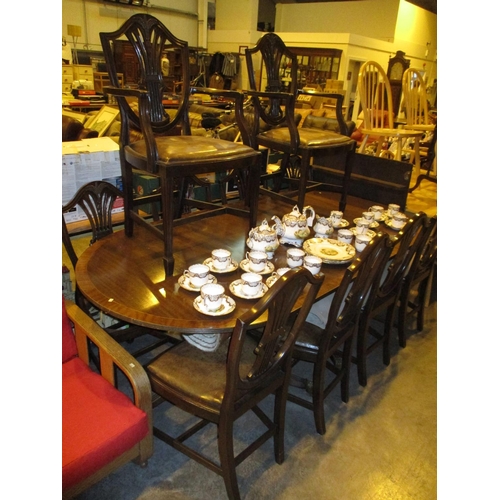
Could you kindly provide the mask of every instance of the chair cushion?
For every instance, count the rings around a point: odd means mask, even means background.
[[[295,350],[306,350],[309,352],[318,352],[320,338],[324,333],[323,329],[316,325],[311,323],[305,322],[296,341],[295,346]]]
[[[310,128],[302,128],[299,130],[300,140],[300,147],[306,148],[309,147],[326,147],[339,145],[339,146],[348,144],[351,140],[349,137],[330,131]],[[282,127],[280,128],[275,128],[259,134],[259,136],[277,143],[290,144],[290,134],[287,128]]]
[[[116,389],[100,375],[92,371],[79,357],[70,360],[62,365],[62,407],[63,411],[62,424],[62,479],[63,489],[71,487],[92,474],[131,448],[148,434],[148,419],[146,413],[136,407],[127,396]]]
[[[64,296],[62,299],[62,364],[69,360],[73,358],[78,355],[76,343],[71,324],[66,311],[65,303]]]
[[[221,161],[242,158],[255,155],[256,151],[251,147],[238,143],[199,136],[169,136],[167,137],[157,137],[156,142],[158,150],[159,161],[165,163],[187,163],[192,162],[198,164],[204,161],[209,162],[217,160]],[[146,157],[146,149],[144,140],[140,140],[129,145],[125,150],[135,156]]]
[[[146,368],[151,382],[152,390],[166,399],[168,394],[174,393],[189,403],[203,408],[214,413],[218,413],[223,399],[226,386],[226,362],[229,339],[224,339],[218,349],[212,352],[205,352],[187,342],[183,342],[171,348],[150,363]],[[255,359],[253,352],[255,341],[249,338],[244,344],[240,366],[242,373],[247,373]]]

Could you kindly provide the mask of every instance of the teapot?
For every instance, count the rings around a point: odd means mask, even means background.
[[[297,247],[301,247],[304,239],[308,237],[310,233],[309,227],[312,226],[315,215],[314,209],[310,206],[306,206],[301,213],[297,205],[296,204],[291,212],[283,216],[281,226],[282,236],[279,243],[286,243],[291,244]],[[277,223],[278,229],[281,225]],[[310,215],[308,216],[308,211]]]
[[[316,237],[328,238],[332,234],[334,230],[333,222],[331,216],[325,217],[327,216],[322,216],[316,215],[316,222],[313,228]]]
[[[251,229],[246,243],[251,250],[259,250],[267,253],[268,258],[272,258],[276,250],[279,246],[278,236],[282,236],[283,234],[281,222],[277,216],[274,216],[270,219],[276,222],[273,226],[269,226],[266,218],[259,226]]]

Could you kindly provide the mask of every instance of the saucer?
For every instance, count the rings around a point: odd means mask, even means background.
[[[369,229],[364,233],[363,233],[373,238],[376,236],[376,232]],[[355,227],[349,228],[349,229],[356,237],[357,233],[357,228]]]
[[[213,266],[213,259],[210,257],[203,262],[203,264],[208,266],[211,272],[216,273],[227,273],[232,272],[238,269],[238,264],[235,260],[231,260],[231,264],[227,268],[222,270],[218,269]]]
[[[402,230],[406,224],[406,223],[401,227],[398,228],[393,226],[392,223],[392,217],[391,219],[387,219],[385,222],[386,226],[393,230],[398,231]]]
[[[206,315],[213,316],[220,316],[225,315],[230,313],[234,310],[236,305],[234,301],[230,296],[224,295],[222,299],[222,303],[218,310],[210,311],[206,310],[202,297],[198,296],[193,303],[195,309],[199,312]]]
[[[270,287],[274,285],[274,283],[280,278],[277,276],[272,276],[268,277],[265,283],[266,283],[267,287]]]
[[[378,221],[372,221],[374,222],[370,223],[369,228],[374,229],[380,226]],[[360,218],[355,218],[353,221],[353,222],[356,226],[357,222],[358,221],[362,219]]]
[[[230,291],[236,296],[240,298],[247,299],[255,299],[260,298],[268,291],[268,287],[266,284],[262,284],[261,292],[252,296],[246,295],[243,291],[242,281],[243,280],[239,279],[229,284]]]
[[[246,272],[254,272],[257,274],[262,274],[260,275],[268,274],[272,273],[274,270],[274,266],[271,262],[267,261],[264,270],[259,272],[253,271],[250,268],[248,259],[244,259],[240,264],[241,269],[242,269]]]
[[[196,291],[196,292],[200,291],[201,287],[197,287],[191,284],[189,279],[186,275],[181,275],[178,280],[179,285],[184,289],[190,291]],[[209,274],[207,284],[210,283],[217,283],[217,279],[214,276]]]
[[[349,226],[349,222],[345,219],[342,219],[339,224],[335,225],[334,223],[333,228],[335,229],[340,229],[345,228]]]

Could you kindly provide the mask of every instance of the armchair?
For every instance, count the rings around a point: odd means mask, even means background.
[[[64,499],[72,498],[131,460],[144,466],[153,453],[151,387],[145,371],[137,361],[110,337],[74,303],[65,303],[63,298],[62,307],[62,487]],[[131,385],[133,395],[132,399],[115,388],[115,367],[119,368]],[[89,340],[99,348],[99,354],[101,374],[92,371],[89,366]],[[74,326],[73,334],[70,320]]]

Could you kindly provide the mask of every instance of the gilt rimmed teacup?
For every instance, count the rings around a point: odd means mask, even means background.
[[[366,247],[371,240],[372,239],[369,235],[365,234],[357,234],[355,240],[355,247],[358,252],[362,252]]]
[[[212,260],[212,264],[215,269],[222,271],[228,268],[231,263],[231,252],[226,249],[214,249],[211,254]]]
[[[372,206],[369,208],[369,212],[373,212],[374,214],[374,219],[377,221],[381,220],[384,212],[384,208],[381,206],[374,205],[376,206]]]
[[[370,225],[370,221],[369,221],[364,218],[361,218],[356,221],[356,233],[359,234],[365,234],[368,230]]]
[[[291,248],[287,250],[287,263],[288,267],[292,268],[299,267],[303,265],[303,260],[306,254],[305,253],[302,249],[298,248]]]
[[[371,223],[374,222],[375,218],[375,213],[371,211],[364,211],[366,212],[362,212],[362,218],[363,218]]]
[[[348,229],[339,229],[337,235],[337,240],[343,243],[351,244],[351,243],[353,239],[353,232]]]
[[[250,296],[254,296],[259,294],[262,290],[263,281],[262,280],[262,275],[251,272],[241,274],[242,290],[245,295]]]
[[[254,250],[246,253],[246,256],[248,260],[248,265],[251,272],[258,273],[264,271],[266,266],[267,258],[267,252]]]
[[[397,212],[397,213],[393,215],[391,225],[395,228],[399,229],[403,228],[407,221],[408,217],[404,214],[400,212]]]
[[[210,268],[206,265],[202,264],[193,264],[183,273],[187,278],[192,286],[199,288],[200,287],[208,282]]]
[[[207,311],[214,311],[218,310],[221,306],[225,291],[223,286],[219,284],[214,283],[210,283],[202,286],[200,291],[204,306]]]
[[[388,207],[388,214],[391,218],[392,217],[400,211],[400,205],[396,204],[389,204]]]
[[[322,263],[322,259],[319,257],[311,255],[306,255],[304,258],[304,262],[303,267],[310,271],[313,275],[316,275],[320,273]]]

